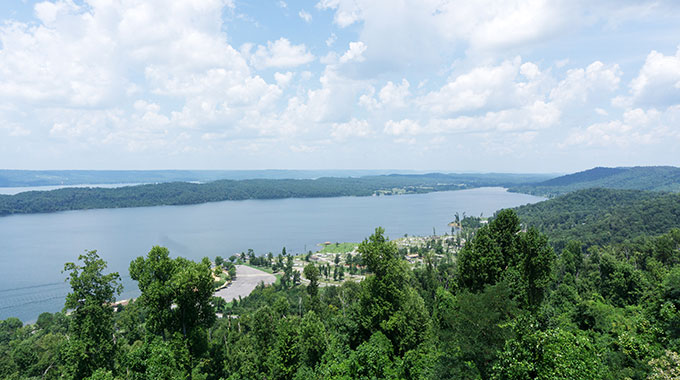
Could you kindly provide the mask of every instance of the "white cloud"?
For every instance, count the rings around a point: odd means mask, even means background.
[[[274,74],[275,80],[280,88],[284,88],[288,86],[288,85],[292,79],[294,74],[291,72],[281,73],[277,72]]]
[[[437,115],[446,115],[461,112],[489,109],[499,109],[527,104],[543,98],[546,87],[550,84],[550,80],[540,71],[537,65],[529,62],[522,64],[521,59],[518,57],[511,61],[505,61],[496,66],[479,66],[465,73],[453,77],[440,89],[433,91],[418,99],[417,103],[422,109]]]
[[[454,118],[436,119],[432,119],[428,124],[427,130],[433,133],[447,133],[452,134],[467,133],[496,132],[500,135],[509,132],[521,132],[545,130],[555,125],[559,120],[561,113],[553,104],[536,101],[537,102],[518,108],[513,108],[500,111],[488,112],[480,116],[459,116]]]
[[[593,2],[558,0],[529,0],[525,1],[485,0],[472,1],[464,0],[319,0],[317,8],[333,12],[335,24],[342,28],[352,25],[359,30],[359,39],[372,48],[366,53],[366,65],[374,65],[373,70],[398,70],[416,65],[436,66],[446,64],[449,57],[462,54],[480,59],[502,55],[508,52],[516,54],[524,53],[528,48],[559,37],[572,30],[608,22],[615,18],[622,21],[631,20],[641,20],[651,16],[664,17],[677,12],[672,1],[605,1]]]
[[[334,44],[337,39],[337,35],[335,33],[331,33],[331,35],[327,38],[325,42],[328,47],[330,47]]]
[[[398,108],[406,106],[406,98],[410,96],[411,94],[409,90],[409,82],[403,78],[400,84],[394,84],[391,80],[378,92],[378,100],[372,97],[375,91],[372,87],[370,93],[362,95],[359,99],[359,104],[368,109],[369,110],[373,110],[384,107],[391,108]]]
[[[364,61],[363,53],[366,51],[367,47],[363,42],[359,41],[355,42],[350,42],[348,50],[340,57],[339,62],[341,63],[354,62],[352,61],[360,62]]]
[[[314,56],[308,51],[304,44],[296,45],[292,45],[288,39],[282,37],[274,42],[268,41],[266,46],[259,45],[257,49],[250,57],[250,62],[256,69],[277,68],[291,68],[309,63],[314,60]],[[249,53],[247,47],[245,53]]]
[[[610,93],[618,88],[622,73],[618,65],[606,65],[601,62],[597,61],[591,64],[585,69],[572,69],[567,71],[567,77],[558,84],[550,93],[550,99],[562,105],[565,105],[570,103],[583,104],[594,94],[598,94],[604,92]]]
[[[357,1],[329,0],[322,0],[317,3],[317,8],[322,9],[335,9],[334,22],[342,28],[349,26],[360,19],[361,5]]]
[[[621,119],[598,123],[594,123],[583,129],[573,129],[565,141],[559,145],[563,148],[575,146],[616,147],[623,148],[660,143],[666,141],[680,140],[680,132],[674,127],[680,119],[680,106],[672,106],[663,111],[652,108],[647,110],[639,108],[628,110],[623,114]]]
[[[647,57],[637,77],[632,80],[630,84],[630,89],[634,102],[642,104],[655,104],[668,105],[680,102],[680,45],[675,55],[667,56],[656,51],[651,51]]]
[[[384,133],[390,135],[399,137],[400,136],[414,136],[419,135],[425,133],[425,131],[420,125],[417,121],[407,119],[399,121],[388,120],[385,124],[384,129]]]
[[[171,144],[186,144],[191,138],[190,130],[203,130],[203,134],[238,135],[252,133],[248,121],[270,115],[285,86],[291,81],[292,73],[274,74],[277,84],[269,84],[260,77],[252,75],[246,59],[228,44],[223,28],[222,9],[235,7],[232,1],[208,0],[199,2],[180,0],[172,2],[131,0],[123,2],[90,1],[81,6],[71,1],[41,2],[35,6],[37,23],[8,22],[0,26],[0,100],[16,109],[38,109],[30,119],[13,110],[7,122],[35,123],[36,139],[52,137],[95,146],[114,144],[138,151]],[[258,57],[264,66],[291,66],[314,58],[302,45],[293,46],[286,40],[278,40]],[[11,134],[25,133],[15,128]],[[192,149],[187,145],[176,150]],[[155,97],[153,102],[145,99]]]
[[[474,8],[473,12],[480,12],[480,16],[476,17],[471,14],[474,23],[469,30],[471,46],[476,49],[491,49],[504,48],[524,44],[536,42],[551,36],[568,25],[577,15],[567,2],[542,0],[530,0],[528,1],[510,2],[488,1],[480,3],[470,3],[469,8]],[[480,10],[484,6],[493,6],[493,10]],[[456,8],[446,8],[450,12],[457,12]],[[453,32],[457,32],[454,27]]]
[[[353,117],[349,122],[343,123],[334,123],[332,126],[331,137],[343,141],[350,137],[366,137],[373,134],[373,132],[367,120],[359,120]]]
[[[538,0],[524,1],[487,0],[477,1],[453,0],[448,1],[432,0],[406,0],[397,2],[388,0],[321,0],[317,5],[318,9],[334,11],[334,23],[343,28],[356,23],[360,24],[360,39],[372,48],[367,61],[379,61],[383,66],[400,67],[417,62],[439,61],[440,57],[460,49],[483,50],[502,49],[540,41],[553,36],[559,31],[581,21],[579,9],[570,2]]]
[[[307,23],[310,23],[312,20],[312,15],[303,9],[298,13],[299,17]]]

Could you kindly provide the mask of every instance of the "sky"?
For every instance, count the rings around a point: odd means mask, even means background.
[[[680,1],[579,0],[287,0],[63,0],[55,1],[4,0],[0,6],[0,169],[392,169],[458,172],[571,172],[599,166],[680,165]]]

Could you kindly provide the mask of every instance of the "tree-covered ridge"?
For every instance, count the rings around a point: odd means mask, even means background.
[[[49,191],[33,191],[10,195],[0,195],[0,215],[53,212],[70,210],[195,204],[231,200],[356,196],[368,196],[376,194],[423,193],[435,191],[455,190],[485,186],[507,186],[525,181],[536,176],[530,176],[502,174],[441,174],[436,173],[423,175],[388,175],[353,178],[338,178],[330,177],[314,179],[280,179],[222,180],[200,184],[196,183],[177,182],[132,186],[117,188],[67,188]]]
[[[570,193],[556,198],[530,205],[521,206],[516,209],[518,214],[525,225],[534,227],[549,237],[552,244],[559,248],[564,247],[569,240],[579,240],[587,246],[619,243],[645,236],[654,236],[664,233],[673,228],[680,228],[680,194],[641,191],[637,190],[586,189]]]
[[[669,166],[653,166],[651,167],[609,168],[599,167],[584,171],[555,178],[546,181],[530,184],[524,184],[511,187],[511,191],[547,196],[551,197],[582,189],[593,188],[623,189],[657,191],[680,192],[680,168]]]
[[[118,289],[118,274],[105,274],[105,263],[92,251],[80,257],[82,264],[66,264],[72,290],[65,303],[71,313],[42,314],[35,325],[24,325],[14,317],[0,322],[0,377],[10,379],[282,379],[667,379],[678,374],[680,342],[680,229],[648,239],[647,248],[632,244],[593,246],[587,251],[575,240],[556,252],[537,229],[523,230],[514,210],[503,210],[487,225],[482,226],[453,261],[428,253],[420,266],[410,267],[380,228],[357,247],[369,275],[363,281],[319,288],[319,268],[311,262],[302,271],[307,283],[284,280],[272,286],[260,286],[249,296],[226,305],[211,298],[212,280],[209,260],[196,263],[180,258],[170,258],[167,248],[156,247],[130,264],[130,275],[138,282],[142,295],[114,313],[113,297]],[[216,318],[217,309],[225,315]]]

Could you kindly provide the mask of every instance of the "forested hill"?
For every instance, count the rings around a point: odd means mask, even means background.
[[[584,171],[555,178],[545,181],[532,184],[525,184],[512,187],[510,191],[549,196],[555,196],[582,189],[597,188],[642,190],[676,192],[680,192],[680,168],[669,166],[654,166],[652,167],[609,168],[599,167]]]
[[[553,244],[559,248],[564,247],[569,240],[579,240],[587,246],[619,243],[645,235],[652,236],[665,233],[672,228],[680,228],[680,194],[634,190],[594,189],[586,189],[573,192],[559,197],[535,204],[522,206],[516,209],[520,218],[525,225],[535,227],[548,236]]]
[[[233,200],[326,197],[385,195],[407,193],[423,193],[435,191],[454,190],[485,186],[511,186],[541,177],[540,175],[496,174],[446,174],[434,173],[422,175],[386,175],[355,178],[326,178],[297,180],[293,179],[280,179],[222,180],[202,184],[182,182],[177,182],[132,186],[116,188],[67,188],[50,191],[33,191],[10,195],[0,195],[0,215],[54,212],[59,211],[102,208],[141,207],[146,206],[196,204],[216,201]]]

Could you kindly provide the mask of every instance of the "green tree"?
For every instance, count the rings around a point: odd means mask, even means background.
[[[505,347],[493,369],[492,380],[529,380],[533,379],[542,380],[565,379],[608,379],[606,368],[603,364],[603,360],[593,346],[587,336],[572,333],[561,329],[557,329],[542,331],[538,329],[535,323],[524,321],[518,321],[517,324],[527,322],[523,327],[516,326],[516,338],[506,342]]]
[[[286,256],[286,262],[284,268],[284,272],[281,278],[281,285],[282,285],[284,289],[286,289],[292,286],[294,268],[293,270],[293,257],[291,256]]]
[[[552,278],[551,273],[555,255],[553,250],[548,243],[547,237],[538,233],[536,229],[532,227],[525,233],[521,234],[518,240],[518,250],[521,268],[520,266],[520,270],[524,287],[525,301],[530,308],[535,309],[543,300],[546,289],[550,285]]]
[[[323,323],[316,313],[313,311],[308,311],[302,320],[300,328],[300,348],[304,362],[308,367],[313,368],[320,362],[327,348],[327,333]]]
[[[215,265],[217,266],[221,266],[225,263],[223,258],[220,256],[216,256],[215,261]]]
[[[398,378],[396,369],[393,362],[393,349],[390,340],[382,333],[379,331],[371,335],[370,339],[360,345],[352,354],[349,360],[349,371],[352,379],[390,379]]]
[[[416,291],[409,285],[410,273],[405,263],[399,256],[397,247],[384,236],[383,228],[377,228],[374,234],[360,244],[358,250],[372,275],[368,276],[362,283],[359,302],[360,310],[358,316],[358,323],[361,332],[360,337],[366,340],[376,331],[382,331],[387,338],[392,342],[396,351],[402,354],[409,350],[414,348],[423,341],[429,324],[423,301]]]
[[[150,331],[166,340],[177,332],[182,336],[192,358],[202,355],[207,350],[207,330],[215,321],[215,311],[211,301],[213,294],[213,280],[210,267],[212,263],[206,258],[198,263],[182,258],[171,259],[167,248],[155,246],[146,257],[139,257],[130,264],[130,273],[132,278],[137,281],[142,293],[138,301],[143,308],[147,316],[147,325]]]
[[[154,246],[146,257],[137,257],[130,265],[129,272],[132,279],[137,281],[141,294],[138,300],[146,312],[147,328],[151,333],[166,337],[166,332],[173,330],[173,316],[172,305],[175,297],[172,281],[177,268],[175,261],[169,257],[169,251],[166,247]]]
[[[173,277],[172,284],[175,296],[174,301],[176,306],[173,310],[176,322],[184,338],[188,340],[191,354],[197,356],[205,352],[207,341],[207,329],[215,322],[215,311],[211,301],[213,294],[213,281],[210,271],[210,261],[206,258],[197,263],[180,257],[175,260],[178,268]]]
[[[667,349],[664,354],[659,358],[651,360],[649,364],[653,369],[647,378],[647,380],[680,380],[680,355]]]
[[[268,365],[270,369],[271,379],[291,379],[297,370],[300,364],[299,330],[300,322],[299,316],[289,317],[291,316],[279,320],[275,333],[274,346],[270,356]]]
[[[511,320],[517,311],[515,303],[511,297],[511,291],[506,283],[502,282],[495,285],[486,287],[482,292],[474,293],[464,291],[454,295],[441,287],[437,289],[435,307],[433,318],[436,324],[442,355],[439,361],[437,370],[439,378],[474,378],[477,374],[483,378],[488,378],[493,363],[505,342],[511,335],[511,330],[505,326]]]
[[[105,261],[98,256],[96,250],[91,250],[79,256],[82,266],[75,263],[66,263],[63,270],[69,273],[67,280],[70,284],[72,290],[66,297],[65,308],[72,311],[68,335],[69,339],[65,353],[66,366],[65,370],[68,378],[81,379],[91,376],[97,369],[113,370],[116,347],[114,338],[113,311],[112,305],[115,301],[115,295],[121,292],[120,277],[116,272],[107,274],[103,273],[107,266]]]

